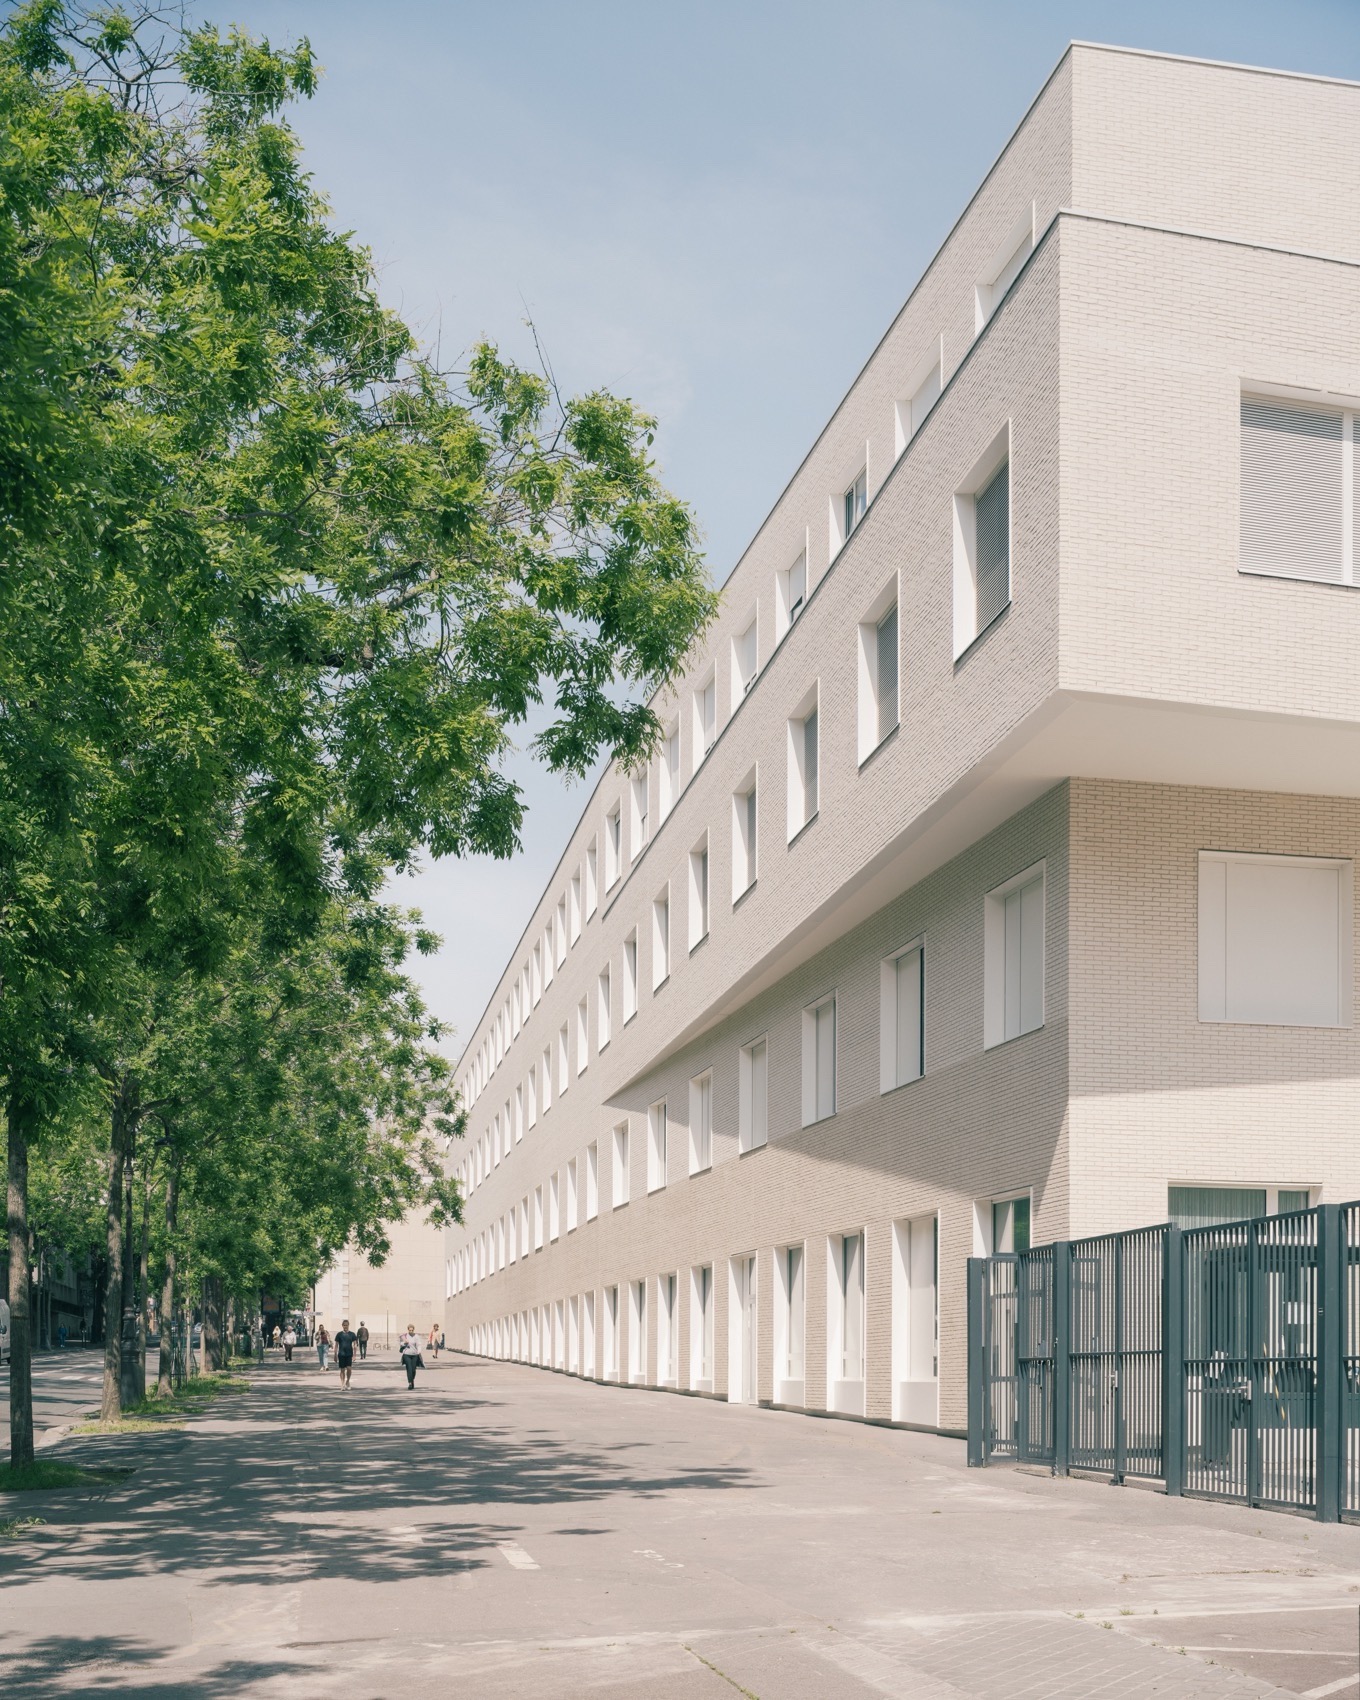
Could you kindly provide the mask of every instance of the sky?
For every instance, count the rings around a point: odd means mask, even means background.
[[[531,361],[530,317],[564,390],[613,389],[658,417],[657,458],[666,483],[696,511],[714,581],[722,583],[1072,38],[1360,79],[1360,0],[948,0],[190,0],[189,15],[284,40],[307,35],[325,72],[318,96],[293,112],[309,167],[340,223],[373,252],[383,298],[450,362],[482,336]],[[454,1057],[468,1040],[590,794],[590,784],[565,785],[520,754],[508,766],[528,805],[522,852],[510,863],[481,858],[430,864],[392,886],[445,940],[439,953],[414,965]]]

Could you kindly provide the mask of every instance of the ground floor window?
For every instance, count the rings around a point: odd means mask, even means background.
[[[1168,1190],[1168,1214],[1172,1225],[1184,1229],[1193,1229],[1269,1215],[1307,1209],[1312,1201],[1310,1188],[1254,1188],[1172,1185]]]

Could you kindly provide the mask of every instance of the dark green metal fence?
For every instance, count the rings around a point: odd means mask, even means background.
[[[1323,1520],[1360,1519],[1360,1203],[1326,1206],[1189,1231],[1163,1225],[969,1261],[969,1462],[978,1466],[1002,1459],[1106,1475],[1117,1483],[1133,1477],[1161,1480],[1167,1491],[1304,1512]]]

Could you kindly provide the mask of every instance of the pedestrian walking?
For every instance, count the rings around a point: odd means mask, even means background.
[[[296,1332],[291,1324],[283,1331],[282,1342],[286,1362],[291,1362],[294,1347],[297,1343],[297,1337]]]
[[[330,1337],[323,1324],[318,1324],[315,1334],[315,1342],[317,1355],[320,1368],[324,1373],[328,1368],[328,1356],[331,1342]]]
[[[417,1368],[422,1367],[421,1343],[412,1322],[399,1342],[399,1349],[407,1377],[408,1390],[414,1387]]]
[[[370,1335],[365,1323],[361,1319],[356,1336],[358,1348],[358,1354],[360,1361],[365,1360]]]
[[[350,1387],[357,1335],[350,1330],[349,1319],[344,1319],[341,1328],[334,1338],[336,1365],[339,1372],[341,1389],[348,1391]]]
[[[428,1336],[427,1343],[432,1355],[432,1361],[437,1361],[440,1339],[440,1333],[437,1326],[432,1326]]]
[[[277,1349],[281,1343],[281,1331],[280,1326],[277,1322],[272,1329],[272,1346]]]

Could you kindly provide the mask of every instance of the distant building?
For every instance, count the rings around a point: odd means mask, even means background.
[[[459,1065],[470,1118],[466,1225],[445,1236],[450,1341],[579,1374],[954,1430],[964,1423],[967,1258],[1168,1219],[1191,1225],[1360,1195],[1360,1039],[1355,1028],[1354,870],[1360,827],[1360,86],[1089,45],[1070,47],[737,566],[704,649],[658,707],[667,735],[648,772],[602,777]]]
[[[347,1316],[356,1329],[360,1321],[366,1322],[373,1338],[370,1352],[387,1344],[394,1350],[400,1335],[411,1322],[423,1337],[434,1324],[444,1327],[444,1264],[441,1235],[421,1213],[388,1228],[392,1249],[381,1267],[374,1267],[363,1254],[350,1247],[343,1250],[318,1282],[314,1291],[317,1315],[332,1333]]]

